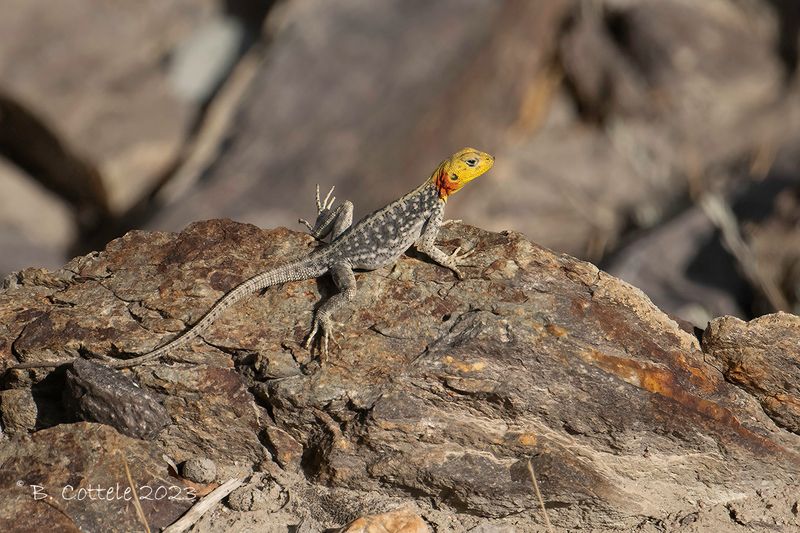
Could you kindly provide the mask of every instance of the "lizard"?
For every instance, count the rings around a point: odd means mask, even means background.
[[[116,359],[105,356],[99,360],[111,367],[121,368],[139,365],[167,356],[202,333],[227,309],[248,296],[287,282],[316,278],[329,273],[338,291],[319,307],[313,317],[311,328],[303,346],[310,349],[315,338],[319,335],[321,357],[328,357],[328,339],[332,336],[333,325],[331,315],[353,299],[356,293],[354,270],[373,270],[393,264],[412,246],[438,264],[449,269],[460,279],[465,279],[459,267],[472,251],[462,253],[459,246],[450,256],[434,244],[444,220],[444,210],[449,197],[469,182],[487,172],[494,164],[494,156],[472,148],[464,148],[440,163],[428,179],[407,194],[353,224],[353,204],[347,200],[334,209],[335,197],[331,198],[334,187],[321,202],[318,185],[316,195],[317,217],[314,225],[300,218],[315,239],[322,240],[330,236],[330,242],[313,250],[309,255],[280,265],[255,275],[242,282],[219,299],[196,324],[166,344],[143,355],[127,359]],[[22,363],[12,368],[54,367],[72,363],[73,359],[43,363]]]

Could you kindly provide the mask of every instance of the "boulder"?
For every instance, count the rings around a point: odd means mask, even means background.
[[[3,472],[0,488],[5,513],[24,517],[30,508],[51,514],[53,508],[35,501],[15,483],[83,486],[96,482],[76,457],[56,471],[49,467],[66,442],[78,442],[87,451],[94,441],[151,457],[142,463],[167,480],[170,465],[201,456],[217,463],[217,480],[261,471],[265,505],[207,514],[196,525],[199,532],[241,527],[255,520],[276,528],[301,527],[308,531],[343,527],[358,518],[408,505],[433,529],[452,531],[531,531],[544,526],[532,479],[535,475],[550,520],[558,529],[653,532],[686,524],[700,531],[743,531],[761,524],[798,527],[799,436],[764,406],[761,388],[740,387],[722,363],[724,352],[755,354],[771,340],[787,358],[798,326],[787,317],[778,317],[781,327],[711,328],[703,343],[654,306],[639,290],[575,258],[548,251],[515,232],[494,233],[455,223],[441,231],[440,247],[475,249],[463,281],[415,252],[403,257],[393,267],[357,274],[358,291],[353,302],[337,315],[336,344],[324,360],[302,347],[316,302],[335,291],[328,278],[289,283],[250,297],[225,312],[202,336],[163,361],[122,371],[141,387],[159,393],[172,423],[148,441],[130,439],[103,425],[70,422],[57,403],[64,378],[59,369],[12,370],[14,364],[103,354],[123,358],[149,351],[198,320],[225,292],[252,275],[308,252],[318,245],[311,237],[283,229],[269,231],[223,219],[192,224],[180,234],[133,232],[111,243],[103,252],[80,257],[54,273],[30,268],[7,278],[0,293],[0,359],[4,388],[30,389],[40,409],[36,431],[17,431],[0,449],[17,461]],[[769,385],[768,395],[796,395],[788,380],[760,378],[749,365],[736,370]],[[760,356],[761,374],[779,376],[792,361]],[[59,518],[106,512],[105,507],[84,502],[81,508],[67,506]],[[154,502],[150,513],[179,514],[176,502]],[[103,481],[125,481],[117,469]]]

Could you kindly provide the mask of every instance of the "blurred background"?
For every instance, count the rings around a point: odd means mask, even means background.
[[[448,204],[448,216],[491,230],[516,229],[542,245],[586,259],[644,290],[659,307],[702,328],[710,317],[729,313],[745,318],[780,309],[798,312],[800,295],[800,87],[797,81],[800,5],[796,0],[317,0],[58,0],[4,0],[0,26],[0,277],[28,266],[59,267],[71,256],[95,249],[131,229],[178,231],[192,221],[225,216],[267,228],[283,225],[300,230],[297,217],[314,217],[314,184],[335,185],[338,198],[353,200],[359,217],[418,185],[446,155],[466,145],[493,153],[498,161],[491,173],[470,185]]]

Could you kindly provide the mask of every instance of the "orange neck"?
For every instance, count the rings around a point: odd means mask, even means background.
[[[458,183],[450,180],[448,174],[443,166],[437,169],[432,176],[432,180],[438,192],[439,196],[442,200],[446,201],[448,196],[458,190]]]

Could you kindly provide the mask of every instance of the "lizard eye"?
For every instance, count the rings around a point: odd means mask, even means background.
[[[469,167],[474,167],[476,166],[478,161],[474,158],[471,158],[464,161]]]

